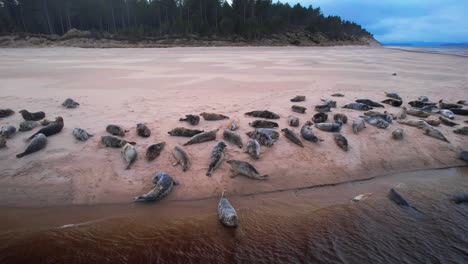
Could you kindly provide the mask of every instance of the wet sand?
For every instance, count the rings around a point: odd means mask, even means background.
[[[242,195],[350,181],[411,170],[457,166],[466,164],[456,158],[449,144],[423,135],[419,129],[395,124],[384,131],[370,126],[357,136],[352,133],[350,124],[345,125],[342,131],[350,143],[350,152],[344,152],[333,142],[333,134],[316,131],[325,141],[318,145],[307,141],[302,149],[283,137],[271,148],[265,148],[260,161],[252,162],[262,174],[270,174],[269,181],[253,181],[242,177],[230,178],[229,164],[222,164],[210,178],[205,176],[210,153],[215,141],[186,147],[193,160],[192,168],[186,174],[172,164],[171,150],[177,144],[183,144],[188,139],[168,136],[167,132],[177,126],[191,127],[186,123],[178,122],[179,118],[191,113],[216,112],[241,119],[241,127],[238,131],[247,143],[245,132],[252,130],[247,124],[254,119],[244,116],[245,111],[268,109],[281,115],[280,128],[287,126],[287,116],[293,113],[289,99],[299,94],[307,95],[307,101],[299,104],[308,108],[307,114],[293,114],[301,118],[301,124],[315,113],[312,107],[336,92],[346,94],[344,98],[336,98],[339,107],[330,114],[344,113],[353,121],[361,112],[340,107],[359,98],[384,100],[384,92],[398,92],[406,102],[425,94],[434,101],[467,99],[468,65],[466,58],[435,54],[414,53],[380,48],[346,47],[312,48],[226,48],[117,49],[89,49],[67,48],[32,49],[0,49],[0,106],[18,111],[25,108],[31,111],[46,111],[48,120],[60,115],[65,119],[65,128],[60,134],[50,137],[46,150],[18,159],[14,157],[26,147],[24,140],[35,131],[20,132],[8,142],[8,148],[0,150],[0,205],[18,207],[100,204],[130,202],[130,198],[150,190],[152,176],[158,171],[167,171],[182,184],[166,199],[180,201],[218,197],[224,188],[230,195]],[[137,142],[139,158],[131,170],[124,170],[125,166],[119,150],[104,148],[100,143],[100,136],[106,135],[105,126],[112,123],[119,124],[130,130],[125,139]],[[150,163],[143,159],[147,146],[166,141],[166,148],[158,159]],[[468,148],[466,137],[452,133],[453,128],[441,126],[441,130],[455,147]],[[76,141],[71,134],[74,127],[81,127],[96,135],[85,143]],[[147,123],[153,132],[151,138],[143,139],[136,136],[135,125],[141,122]],[[242,150],[230,144],[227,150],[229,159],[250,160]],[[207,130],[225,126],[225,121],[202,121],[196,128]],[[60,103],[69,96],[81,103],[78,109],[64,109]],[[406,138],[402,141],[391,140],[391,132],[399,126],[405,130]],[[19,124],[22,116],[16,115],[0,120],[0,124]],[[396,114],[401,110],[387,105],[386,110]],[[468,118],[457,117],[455,121],[462,122]]]

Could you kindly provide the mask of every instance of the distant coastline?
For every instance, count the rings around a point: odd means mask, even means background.
[[[446,44],[435,46],[431,46],[403,45],[384,45],[383,47],[392,49],[396,49],[405,51],[426,53],[439,54],[452,55],[457,56],[468,57],[468,44],[458,44],[452,43],[454,44]]]

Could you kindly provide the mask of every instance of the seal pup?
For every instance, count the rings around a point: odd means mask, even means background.
[[[227,227],[234,228],[238,227],[239,223],[239,222],[236,210],[233,207],[225,196],[224,190],[219,201],[218,206],[217,212],[218,214],[218,218],[221,223],[222,224]]]
[[[75,108],[80,105],[79,103],[70,98],[68,98],[61,104],[66,108]]]
[[[13,137],[17,130],[16,127],[6,124],[8,125],[3,125],[0,129],[0,136],[5,138],[8,139],[12,137]]]
[[[38,133],[40,134],[35,135],[28,146],[24,152],[16,155],[17,158],[20,158],[24,156],[38,151],[42,149],[46,146],[47,142],[47,138],[44,134]]]
[[[40,123],[42,126],[46,126],[53,122],[54,121],[51,121],[47,119],[44,119],[40,121]]]
[[[407,103],[413,107],[420,108],[427,106],[431,106],[436,107],[436,103],[432,103],[419,101],[411,101]]]
[[[129,131],[125,131],[121,126],[117,125],[115,125],[111,124],[106,127],[106,131],[111,134],[115,136],[121,136],[121,137],[125,136],[125,133]]]
[[[398,128],[392,132],[392,138],[396,140],[402,140],[404,136],[404,134],[403,129],[399,128]]]
[[[3,118],[8,117],[14,114],[15,112],[13,110],[9,109],[0,109],[0,118]]]
[[[142,137],[149,137],[151,134],[151,130],[145,125],[146,124],[141,123],[137,124],[136,130],[138,135]]]
[[[430,119],[431,120],[426,120],[427,123],[432,126],[438,126],[442,123],[441,122],[440,120]]]
[[[340,121],[338,121],[334,123],[315,123],[315,127],[320,130],[328,132],[338,132],[341,130],[343,123]]]
[[[330,96],[337,97],[344,97],[344,95],[340,93],[335,93]]]
[[[387,99],[380,102],[383,103],[396,107],[400,107],[401,106],[403,102],[399,100],[393,99],[389,98],[391,99]]]
[[[373,101],[369,99],[358,99],[354,102],[359,103],[365,104],[372,107],[383,107],[381,108],[385,107],[383,105]]]
[[[279,136],[279,133],[276,131],[272,129],[266,128],[259,128],[257,129],[256,130],[256,131],[269,135],[274,141],[278,140]]]
[[[464,105],[468,105],[468,100],[460,100],[456,103],[459,104]]]
[[[460,124],[457,124],[459,123],[454,122],[447,118],[443,116],[439,116],[439,120],[445,125],[452,127]]]
[[[359,119],[354,120],[352,126],[353,133],[356,134],[361,131],[365,128],[366,128],[365,124],[365,120],[361,118],[357,118]]]
[[[0,136],[0,149],[6,147],[7,140],[3,137]]]
[[[327,121],[328,117],[329,116],[325,113],[318,113],[313,116],[312,121],[315,123],[323,123]]]
[[[35,112],[31,113],[26,110],[22,110],[18,112],[21,113],[22,116],[24,120],[29,121],[38,121],[44,118],[45,118],[45,114],[43,111]]]
[[[201,116],[207,121],[214,121],[226,119],[229,119],[229,117],[224,115],[215,113],[210,113],[204,112],[199,115]]]
[[[152,161],[156,159],[160,154],[164,148],[166,143],[164,142],[160,142],[162,143],[154,144],[150,145],[147,149],[146,155],[145,156],[147,160],[148,161]]]
[[[333,108],[336,108],[337,104],[337,102],[333,100],[325,99],[319,99],[327,105],[329,105]]]
[[[233,131],[237,130],[240,126],[240,120],[237,118],[233,119],[231,119],[227,125],[226,128],[232,131]]]
[[[445,109],[441,109],[440,111],[439,109],[439,114],[440,114],[445,117],[453,120],[455,117],[454,113],[452,111]]]
[[[240,148],[244,147],[243,146],[242,137],[241,139],[240,135],[235,132],[228,129],[225,129],[223,132],[223,138],[227,141],[239,147]]]
[[[268,179],[269,175],[260,175],[258,171],[250,164],[246,162],[237,160],[230,160],[226,162],[231,165],[231,169],[235,174],[231,177],[235,177],[238,173],[252,179],[259,180],[264,180]]]
[[[154,177],[152,181],[155,185],[155,186],[152,190],[145,194],[137,197],[134,197],[134,201],[137,202],[153,202],[158,201],[162,199],[172,192],[174,185],[178,185],[178,183],[174,181],[172,177],[168,174],[164,172],[158,172]]]
[[[379,117],[373,116],[360,116],[360,118],[362,118],[369,124],[376,127],[382,129],[386,129],[389,125],[390,127],[390,123]]]
[[[391,188],[388,195],[388,198],[394,202],[398,205],[408,207],[412,207],[406,199],[399,193],[395,190],[396,189]]]
[[[81,141],[85,141],[89,139],[89,138],[95,136],[91,134],[89,134],[86,130],[79,128],[74,128],[74,130],[72,132],[73,136],[78,140]]]
[[[185,172],[186,171],[190,168],[191,164],[191,160],[189,155],[188,154],[184,149],[184,148],[178,145],[176,145],[173,150],[172,153],[172,154],[176,161],[177,162],[173,163],[173,166],[175,166],[179,164],[182,166],[182,170]]]
[[[181,127],[177,127],[168,132],[169,135],[173,136],[188,137],[192,137],[205,131],[203,130],[201,130],[189,129]]]
[[[429,98],[426,96],[420,96],[419,95],[418,100],[425,103],[429,102]]]
[[[401,101],[403,99],[396,93],[389,93],[385,92],[385,95],[390,98],[396,99]]]
[[[430,116],[430,114],[426,112],[420,110],[414,109],[407,109],[406,112],[409,116],[410,115],[422,118],[426,118]]]
[[[257,110],[255,111],[253,111],[245,113],[245,115],[255,117],[269,119],[279,119],[280,117],[280,116],[270,111],[266,110],[261,111]]]
[[[306,100],[306,96],[300,95],[298,95],[293,98],[289,100],[292,102],[301,102]]]
[[[464,126],[464,127],[456,129],[453,131],[454,133],[464,135],[468,135],[468,127],[466,126]]]
[[[468,115],[468,109],[456,108],[449,108],[451,109],[447,109],[449,110],[453,113],[457,115],[461,115],[466,116]]]
[[[39,122],[35,121],[22,121],[19,126],[19,131],[30,131],[32,130],[39,125]]]
[[[253,139],[249,139],[249,140],[247,143],[247,148],[246,153],[248,153],[251,158],[255,160],[259,159],[260,157],[261,152],[261,148],[260,144],[257,140]]]
[[[346,124],[348,120],[347,116],[345,114],[337,113],[339,114],[335,114],[333,118],[336,123],[339,119],[343,124]]]
[[[463,106],[457,104],[451,103],[446,103],[441,99],[439,102],[439,108],[442,109],[459,108],[463,108]]]
[[[403,106],[401,111],[398,113],[397,118],[398,119],[406,119],[407,115],[406,110],[408,109],[404,106]]]
[[[318,112],[323,113],[332,111],[331,110],[331,104],[326,104],[322,105],[316,105],[314,109]]]
[[[339,147],[345,151],[348,151],[348,142],[346,138],[341,134],[337,133],[339,134],[335,134],[334,137],[335,142]]]
[[[362,103],[351,103],[346,105],[342,107],[344,108],[357,110],[366,111],[371,110],[374,108],[370,106]]]
[[[425,135],[436,138],[437,139],[450,143],[446,137],[438,130],[432,127],[425,127],[424,130],[424,135]]]
[[[102,136],[101,139],[102,144],[103,144],[107,147],[117,148],[121,148],[122,147],[128,143],[132,145],[136,145],[136,143],[134,142],[128,142],[125,140],[118,138],[114,136]]]
[[[310,121],[306,121],[306,123],[302,126],[301,131],[301,135],[305,140],[310,141],[316,143],[323,141],[322,139],[318,138],[314,132],[312,131],[311,126],[314,124]]]
[[[182,145],[185,145],[183,146],[189,145],[206,142],[208,141],[215,140],[216,138],[216,134],[219,129],[215,129],[213,130],[212,130],[200,133],[193,136],[189,141]]]
[[[226,154],[225,153],[226,144],[222,141],[219,141],[214,147],[212,151],[208,168],[206,175],[211,177],[213,172],[221,163]]]
[[[419,128],[432,127],[424,120],[411,120],[403,121],[399,120],[397,123]]]
[[[289,139],[289,140],[295,144],[300,145],[298,146],[304,147],[304,146],[299,136],[292,130],[288,128],[285,128],[280,131],[282,131],[284,136]]]
[[[266,133],[259,132],[257,128],[256,130],[248,132],[245,134],[248,136],[252,139],[254,139],[258,141],[261,145],[269,147],[272,147],[275,141],[271,138],[271,136]]]
[[[270,121],[264,120],[256,120],[250,123],[249,124],[249,125],[255,128],[275,128],[279,127],[278,123]]]
[[[291,108],[293,112],[300,113],[305,113],[307,109],[308,108],[296,105],[293,105]]]
[[[128,143],[127,143],[122,147],[121,152],[123,157],[127,164],[126,169],[126,170],[130,169],[130,168],[132,164],[137,158],[137,153],[136,148],[132,145]]]
[[[200,121],[200,117],[196,115],[188,114],[190,115],[185,115],[185,118],[180,118],[179,121],[185,121],[191,124],[192,125],[198,125]]]
[[[289,115],[287,120],[289,125],[289,126],[294,127],[298,127],[300,122],[298,117],[297,117],[290,115]]]

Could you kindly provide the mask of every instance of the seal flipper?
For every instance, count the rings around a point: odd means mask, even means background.
[[[20,158],[26,155],[24,151],[23,153],[17,154],[16,157],[19,158]]]

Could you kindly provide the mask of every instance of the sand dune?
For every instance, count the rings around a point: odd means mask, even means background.
[[[189,200],[218,196],[224,188],[232,195],[262,192],[347,181],[409,170],[463,165],[446,143],[423,135],[419,129],[396,124],[385,130],[369,126],[357,136],[353,134],[349,123],[341,130],[351,145],[348,153],[338,148],[333,140],[333,134],[314,130],[325,141],[320,144],[306,142],[303,149],[283,137],[271,148],[265,148],[260,161],[253,161],[240,149],[230,143],[227,148],[228,158],[250,161],[261,173],[270,175],[269,181],[255,181],[242,177],[230,178],[229,166],[225,162],[216,170],[211,178],[205,176],[211,150],[215,141],[186,147],[193,160],[192,168],[184,173],[181,168],[172,166],[171,150],[177,144],[183,144],[188,139],[168,136],[167,132],[177,126],[191,126],[177,120],[187,114],[198,114],[205,111],[219,113],[241,119],[241,127],[238,131],[247,143],[245,132],[252,130],[247,124],[254,119],[243,115],[246,111],[267,109],[280,114],[279,127],[287,127],[287,116],[292,114],[290,98],[300,94],[308,96],[306,102],[296,103],[309,108],[306,114],[293,114],[301,118],[301,124],[315,113],[312,107],[336,92],[346,94],[344,98],[336,98],[338,106],[332,113],[344,113],[353,121],[361,112],[340,107],[361,97],[378,101],[384,99],[384,91],[398,92],[406,102],[424,94],[433,100],[443,99],[450,101],[468,98],[468,62],[466,58],[434,54],[413,53],[382,48],[344,47],[310,48],[277,47],[273,48],[222,48],[120,49],[88,49],[66,48],[30,49],[0,49],[0,107],[16,110],[46,111],[48,120],[60,115],[65,119],[65,128],[60,134],[50,137],[46,149],[20,159],[14,157],[28,145],[23,141],[35,131],[20,132],[7,143],[8,148],[0,149],[0,206],[32,206],[131,202],[131,197],[147,192],[151,187],[151,178],[158,171],[167,171],[181,183],[168,200]],[[120,124],[130,131],[124,139],[137,142],[139,158],[130,171],[126,170],[119,149],[104,148],[99,142],[107,124]],[[150,164],[143,158],[148,145],[163,141],[167,143],[162,155]],[[453,128],[441,126],[441,130],[454,146],[468,148],[466,137],[452,133]],[[74,127],[83,128],[96,135],[85,143],[76,141],[71,134]],[[142,121],[152,130],[151,138],[141,138],[136,135],[135,126]],[[223,127],[227,121],[201,121],[197,127],[206,130]],[[64,109],[60,103],[69,96],[82,104],[76,109]],[[402,141],[392,141],[391,132],[398,127],[404,128],[407,137]],[[19,124],[21,117],[18,113],[11,117],[0,119],[0,124]],[[388,106],[387,111],[398,113],[401,109]],[[457,115],[456,121],[467,120]],[[223,136],[220,130],[218,140]]]

